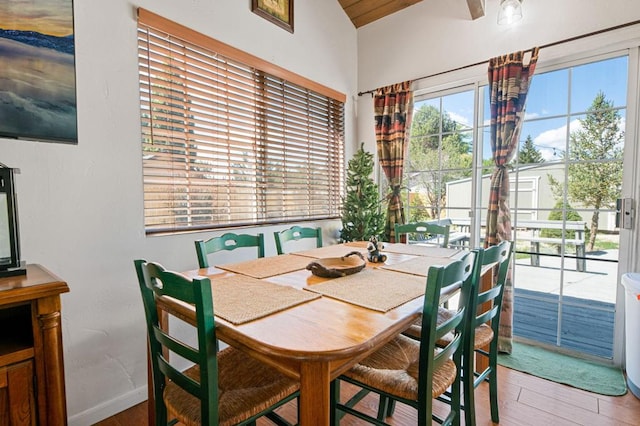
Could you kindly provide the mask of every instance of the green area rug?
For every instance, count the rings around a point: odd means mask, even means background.
[[[607,366],[583,360],[530,345],[514,342],[512,354],[499,354],[498,363],[503,366],[556,382],[565,384],[588,391],[604,395],[617,396],[626,394],[627,389],[625,379],[620,368]]]

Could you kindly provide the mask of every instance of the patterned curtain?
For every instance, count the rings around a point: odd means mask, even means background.
[[[490,59],[488,73],[490,88],[490,102],[491,120],[490,129],[492,156],[495,166],[491,179],[488,211],[487,213],[485,247],[495,245],[504,240],[512,240],[511,221],[509,207],[509,181],[508,164],[517,149],[524,115],[526,98],[537,61],[539,48],[533,48],[528,66],[523,64],[524,51]],[[504,291],[498,343],[499,351],[511,353],[512,347],[513,305],[513,284],[509,273]]]
[[[410,125],[413,102],[411,87],[411,80],[397,84],[377,89],[374,96],[375,129],[378,159],[389,184],[388,204],[385,227],[385,239],[390,242],[395,242],[395,232],[394,227],[395,223],[405,224],[403,204],[400,195],[401,189],[406,142]]]

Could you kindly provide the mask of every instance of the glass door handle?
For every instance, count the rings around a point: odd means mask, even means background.
[[[631,198],[622,198],[616,200],[616,226],[620,228],[627,229],[633,229],[634,211],[634,200]]]

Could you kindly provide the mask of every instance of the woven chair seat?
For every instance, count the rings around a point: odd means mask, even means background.
[[[265,410],[298,390],[299,384],[266,365],[236,349],[230,347],[218,352],[219,390],[219,426],[233,425],[245,420]],[[168,410],[171,415],[187,426],[201,426],[200,400],[185,391],[173,383],[169,381],[164,394],[164,400]],[[200,376],[199,366],[195,366],[186,371],[186,375],[198,381]]]
[[[475,330],[474,349],[478,349],[486,346],[493,340],[494,336],[493,330],[486,324],[480,324]]]
[[[474,349],[482,348],[489,344],[494,339],[494,333],[490,326],[486,324],[482,324],[475,328]],[[420,339],[422,318],[420,317],[406,330],[402,333],[408,336],[412,337],[416,339]],[[438,315],[437,324],[439,325],[452,317],[453,312],[445,308],[440,307],[438,310]],[[452,335],[450,334],[446,334],[436,342],[437,346],[446,346],[451,341]]]
[[[422,316],[419,316],[413,323],[410,327],[403,332],[403,334],[416,339],[420,339],[421,335]],[[452,311],[442,307],[439,307],[438,309],[437,326],[443,323],[448,319],[452,318]],[[451,341],[451,336],[448,334],[448,338],[439,340],[437,343],[438,346],[443,346],[447,343]],[[439,343],[444,342],[444,345]]]
[[[489,325],[485,324],[481,324],[475,328],[474,345],[474,349],[478,349],[484,347],[490,343],[493,339],[494,335],[493,331]],[[452,312],[444,308],[440,308],[438,314],[438,324],[452,317]],[[449,343],[452,335],[447,334],[440,339],[437,344],[439,346],[443,346]]]
[[[418,400],[418,378],[420,342],[402,335],[400,335],[366,358],[343,375],[392,395],[411,400]],[[456,378],[456,366],[452,360],[447,360],[433,375],[433,387],[432,394],[434,398],[444,393],[447,388],[452,385]]]

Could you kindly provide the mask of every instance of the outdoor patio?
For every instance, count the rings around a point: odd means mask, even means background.
[[[557,345],[558,309],[558,301],[560,294],[561,271],[563,275],[564,287],[562,297],[562,311],[561,348],[606,358],[612,358],[615,305],[617,286],[617,271],[618,263],[610,260],[617,260],[617,249],[598,252],[587,253],[586,272],[575,271],[575,259],[569,258],[565,259],[565,271],[560,270],[560,257],[540,255],[540,267],[531,266],[529,256],[517,259],[514,273],[515,291],[514,335],[552,345]]]

